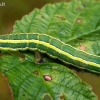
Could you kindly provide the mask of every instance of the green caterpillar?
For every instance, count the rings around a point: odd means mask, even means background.
[[[62,61],[69,64],[79,67],[83,69],[85,69],[89,70],[93,72],[100,73],[100,56],[93,55],[88,53],[84,51],[78,50],[70,45],[68,44],[66,44],[55,38],[47,35],[46,34],[30,33],[19,33],[21,34],[17,34],[1,35],[0,38],[0,50],[11,50],[9,51],[25,50],[29,49],[30,50],[40,50],[38,51],[43,52],[51,56],[52,57],[57,58]]]

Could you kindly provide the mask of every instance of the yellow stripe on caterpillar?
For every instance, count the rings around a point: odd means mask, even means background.
[[[93,62],[87,61],[81,58],[75,57],[68,53],[64,51],[63,51],[56,47],[50,44],[43,41],[36,40],[32,39],[33,40],[0,40],[1,43],[16,43],[14,44],[19,43],[34,43],[41,44],[56,51],[59,53],[60,53],[70,58],[83,63],[86,64],[91,65],[97,67],[99,67],[100,69],[100,64],[97,64]],[[5,47],[5,49],[6,49],[6,48]],[[10,49],[10,48],[9,47],[9,49]]]

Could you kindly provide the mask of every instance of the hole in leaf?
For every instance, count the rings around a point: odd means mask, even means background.
[[[23,62],[26,60],[23,58],[19,57],[19,59],[22,63]]]
[[[49,94],[45,94],[43,100],[52,100]]]
[[[64,94],[62,94],[59,96],[60,100],[65,100],[66,95]]]
[[[77,23],[81,23],[82,21],[81,17],[80,19],[79,17],[76,21]]]
[[[56,16],[57,18],[61,20],[65,20],[66,19],[62,16]]]
[[[85,51],[86,51],[86,46],[85,45],[81,45],[80,48],[80,50]]]
[[[39,75],[38,71],[34,71],[33,73],[37,75]]]
[[[43,76],[45,81],[51,81],[52,79],[53,78],[49,75],[45,75]]]

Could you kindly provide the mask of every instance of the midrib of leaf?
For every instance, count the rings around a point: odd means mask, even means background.
[[[55,95],[50,87],[51,86],[48,86],[46,82],[44,83],[46,86],[46,88],[47,86],[50,93],[50,97],[51,95],[54,99],[54,95]],[[39,71],[42,77],[44,75],[40,70]]]
[[[30,15],[32,15],[30,22],[28,22],[29,24],[30,25],[26,26],[21,22],[22,25],[26,27],[24,28],[28,29],[24,32],[26,33],[27,32],[28,33],[30,29],[30,27],[34,20],[32,19],[35,19],[37,14],[39,14],[39,10],[37,9],[35,9],[34,12],[30,13]],[[16,21],[16,25],[20,31],[20,33],[24,33],[23,32],[20,27],[17,23]],[[26,17],[24,17],[24,18],[27,23]],[[33,13],[34,13],[34,14],[33,15]]]
[[[58,6],[60,7],[56,9],[51,18],[49,22],[48,23],[47,29],[45,29],[45,34],[46,34],[49,28],[51,22],[53,18],[57,12],[62,6],[63,4],[62,2],[62,5]]]
[[[74,27],[76,23],[76,21],[79,17],[81,14],[82,12],[83,14],[84,10],[88,9],[86,8],[90,6],[90,3],[93,1],[89,0],[91,1],[85,6],[87,7],[83,7],[85,8],[81,10],[83,11],[79,11],[81,12],[77,14],[75,19],[72,25],[72,27],[70,31],[70,34],[72,34]],[[93,30],[90,32],[86,32],[88,33],[83,34],[80,36],[79,36],[72,38],[68,39],[67,43],[68,42],[69,42],[73,40],[75,40],[88,34],[91,34],[93,32],[100,30],[100,29],[96,29],[98,30]]]
[[[83,94],[82,93],[77,91],[70,87],[62,85],[61,83],[53,82],[54,83],[59,84],[59,85],[69,89],[70,90],[72,90],[77,93],[80,94],[89,100],[89,98],[85,96],[87,95]],[[70,83],[71,79],[70,81],[67,83]],[[76,83],[75,85],[77,85]],[[74,79],[73,78],[73,80],[74,80]],[[73,85],[73,87],[74,87],[74,86]],[[81,91],[81,90],[80,89],[80,91]]]
[[[22,31],[17,23],[16,24],[16,25],[22,34]]]
[[[19,89],[17,95],[17,97],[21,97],[18,95],[20,94],[20,90],[25,81],[27,81],[27,80],[31,75],[32,72],[31,72],[25,77],[27,78],[24,78],[22,82],[20,84],[18,88]]]
[[[100,30],[100,29],[96,29],[98,30],[93,30],[90,32],[88,32],[80,36],[72,38],[67,41],[67,42],[71,43],[70,42],[78,39],[79,38],[87,35],[91,35],[91,33],[95,32],[99,30]]]
[[[30,27],[33,22],[33,19],[37,16],[35,15],[39,14],[39,10],[38,9],[34,9],[36,10],[34,15],[33,15],[30,23],[27,29],[27,32],[30,32]],[[25,18],[26,20],[26,17]]]

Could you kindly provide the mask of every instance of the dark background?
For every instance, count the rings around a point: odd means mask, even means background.
[[[9,33],[12,29],[12,27],[14,24],[16,20],[20,20],[22,17],[23,16],[26,14],[30,13],[34,8],[42,8],[45,4],[50,3],[52,3],[64,1],[69,1],[67,0],[2,0],[4,1],[0,0],[0,3],[4,2],[5,4],[5,6],[0,7],[0,34],[5,34]]]
[[[0,0],[0,3],[4,2],[5,4],[5,6],[0,6],[0,34],[7,34],[11,32],[14,24],[16,20],[20,20],[24,15],[29,14],[32,10],[33,12],[34,8],[42,8],[45,4],[50,3],[54,3],[64,1],[70,1],[68,0]],[[99,98],[98,100],[100,100],[100,76],[95,75],[90,73],[83,72],[79,72],[75,71],[74,72],[79,75],[80,78],[81,76],[81,79],[89,84],[93,87],[93,90]],[[10,91],[9,86],[5,77],[0,73],[0,100],[11,100],[11,96],[12,92]],[[46,99],[44,100],[48,100],[50,99]]]

